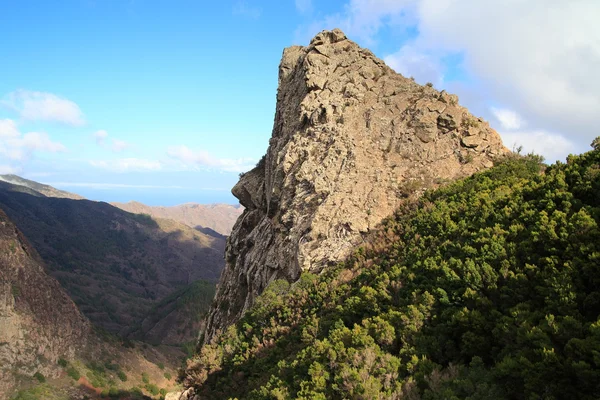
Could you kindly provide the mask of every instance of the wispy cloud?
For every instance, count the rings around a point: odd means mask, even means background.
[[[553,144],[560,143],[544,132],[554,132],[574,144],[582,151],[597,134],[597,118],[600,107],[600,36],[600,25],[589,15],[600,15],[600,2],[591,0],[557,1],[537,0],[508,2],[501,0],[464,0],[460,1],[420,0],[348,0],[340,12],[325,16],[311,25],[299,28],[300,35],[306,39],[306,31],[312,37],[318,30],[340,27],[364,45],[376,44],[381,32],[405,30],[410,27],[412,32],[386,60],[404,74],[422,80],[434,80],[437,75],[443,80],[440,89],[453,82],[445,82],[447,69],[458,67],[447,62],[455,55],[461,55],[460,73],[472,82],[476,82],[476,89],[487,103],[482,108],[497,120],[501,129],[506,129],[503,123],[537,140],[547,140]],[[488,109],[490,104],[502,104],[528,121],[527,131],[523,130],[519,122],[506,113],[496,115]],[[481,104],[464,104],[471,108],[478,108]],[[554,153],[548,153],[547,158],[552,158]]]
[[[439,59],[414,48],[413,46],[408,45],[403,47],[397,52],[386,56],[384,60],[392,69],[406,77],[413,77],[415,81],[423,85],[429,82],[434,84],[438,87],[443,84],[444,75],[443,68]]]
[[[510,130],[514,130],[519,129],[523,126],[523,121],[521,117],[516,112],[511,110],[492,107],[491,110],[503,129]]]
[[[123,159],[103,160],[93,160],[89,161],[89,164],[94,167],[114,172],[133,172],[154,171],[158,171],[162,169],[162,165],[159,161],[134,158],[121,158]]]
[[[242,16],[248,18],[253,19],[259,19],[262,13],[262,9],[256,6],[250,5],[246,0],[241,0],[234,4],[233,9],[233,14]]]
[[[213,156],[206,151],[202,150],[193,150],[185,146],[181,145],[169,147],[167,153],[172,159],[180,161],[184,166],[199,168],[210,168],[230,172],[241,172],[246,171],[252,168],[255,160],[247,158],[233,159],[221,158],[217,158]]]
[[[3,165],[5,165],[4,169],[10,168],[14,170],[20,169],[26,162],[30,160],[35,152],[48,152],[53,153],[66,151],[66,147],[61,143],[52,141],[46,132],[30,132],[23,134],[20,132],[15,121],[8,119],[0,120],[0,158],[4,161]],[[4,164],[8,161],[8,164]]]
[[[113,152],[120,152],[130,147],[130,144],[125,141],[116,139],[112,139],[112,144],[111,148]]]
[[[111,141],[110,150],[116,153],[121,152],[131,147],[131,144],[123,140],[112,138],[109,140]],[[96,140],[96,144],[101,147],[105,147],[107,139],[109,138],[109,133],[105,130],[99,130],[92,134],[92,137]]]
[[[97,144],[100,146],[104,145],[104,143],[108,135],[107,131],[103,130],[99,130],[92,134],[93,138],[95,138]]]
[[[20,134],[15,121],[8,119],[0,120],[0,140],[5,139],[15,138],[20,136]]]
[[[512,150],[522,147],[524,153],[532,152],[536,154],[540,154],[544,156],[547,161],[552,162],[562,159],[568,154],[577,152],[577,146],[569,139],[560,134],[539,130],[535,131],[517,131],[499,132],[505,145]]]
[[[20,89],[7,94],[0,102],[4,106],[18,113],[20,117],[26,120],[39,121],[49,121],[62,123],[67,125],[80,126],[85,124],[84,116],[78,105],[72,101],[51,93],[31,91]]]

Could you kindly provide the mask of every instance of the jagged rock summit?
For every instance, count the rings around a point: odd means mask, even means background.
[[[222,275],[215,302],[208,318],[205,341],[238,319],[273,279],[296,280],[302,271],[316,271],[345,258],[356,245],[361,243],[364,234],[396,210],[403,199],[448,180],[463,177],[493,165],[492,160],[507,151],[497,133],[483,120],[470,115],[467,109],[459,105],[457,96],[435,90],[431,85],[422,86],[396,73],[368,50],[347,39],[343,32],[337,29],[319,33],[307,47],[296,46],[285,49],[279,69],[279,83],[274,127],[266,155],[255,168],[242,176],[232,191],[246,209],[235,224],[226,248],[226,267]]]

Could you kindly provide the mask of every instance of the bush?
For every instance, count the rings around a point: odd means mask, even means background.
[[[164,363],[160,362],[157,364],[160,369],[163,370],[164,370],[165,366],[164,367]]]
[[[154,384],[149,383],[145,385],[146,390],[153,395],[158,395],[159,393],[159,388]]]
[[[121,370],[120,369],[117,373],[118,378],[123,382],[126,382],[127,380],[128,379],[126,374]]]
[[[146,384],[150,383],[149,382],[149,377],[147,373],[145,372],[143,373],[142,374],[142,381]]]
[[[67,371],[68,376],[69,376],[76,381],[78,381],[79,380],[81,376],[80,373],[75,367],[72,366],[68,368]]]
[[[165,372],[164,375],[165,379],[170,380],[172,379],[172,375],[168,372]]]
[[[68,364],[68,363],[65,359],[61,358],[59,358],[58,362],[57,360],[58,365],[62,367],[62,368],[66,368]]]
[[[39,372],[36,372],[34,375],[35,378],[41,383],[47,382],[46,381],[46,379],[44,375]]]

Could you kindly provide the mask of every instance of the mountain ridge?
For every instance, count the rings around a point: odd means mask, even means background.
[[[111,205],[132,213],[141,214],[147,214],[155,217],[172,219],[185,224],[193,228],[209,228],[222,235],[229,235],[232,227],[242,211],[242,207],[222,203],[208,204],[202,204],[190,202],[174,206],[149,206],[136,201],[132,201],[127,203],[112,202]]]
[[[58,279],[85,315],[95,323],[112,332],[127,335],[129,327],[133,327],[135,321],[143,319],[156,302],[199,279],[204,279],[215,284],[219,277],[223,265],[224,237],[206,234],[175,221],[128,213],[107,203],[44,196],[24,186],[0,182],[0,206],[33,244],[44,260],[50,274]],[[190,335],[189,340],[197,335]]]

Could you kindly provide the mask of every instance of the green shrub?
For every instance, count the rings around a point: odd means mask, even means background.
[[[149,383],[145,385],[146,390],[153,395],[158,395],[159,393],[159,388],[154,384]]]
[[[366,399],[400,398],[413,399],[597,399],[600,392],[600,273],[600,142],[597,150],[545,167],[539,157],[512,155],[497,161],[493,168],[423,195],[418,201],[408,202],[367,237],[364,245],[342,264],[316,275],[305,272],[293,286],[274,280],[240,320],[203,347],[187,364],[186,380],[201,388],[204,398],[272,399],[277,398],[332,399],[343,398]]]
[[[164,363],[160,362],[157,364],[160,369],[163,370],[164,370],[165,366],[164,367]]]
[[[59,361],[58,359],[57,364],[63,368],[66,368],[68,364],[68,362],[63,358],[59,358]]]
[[[142,381],[146,384],[150,383],[149,382],[149,377],[147,373],[145,372],[143,372],[142,375]]]
[[[126,374],[121,370],[120,369],[117,373],[118,378],[123,382],[126,382],[127,380],[128,379]]]
[[[67,369],[67,372],[68,376],[69,376],[76,381],[78,381],[79,380],[81,376],[80,373],[75,367],[71,366]]]
[[[42,383],[46,382],[46,379],[44,375],[38,371],[38,372],[35,373],[34,376],[40,383]]]
[[[168,372],[165,372],[164,375],[165,379],[170,380],[172,379],[172,375]]]

